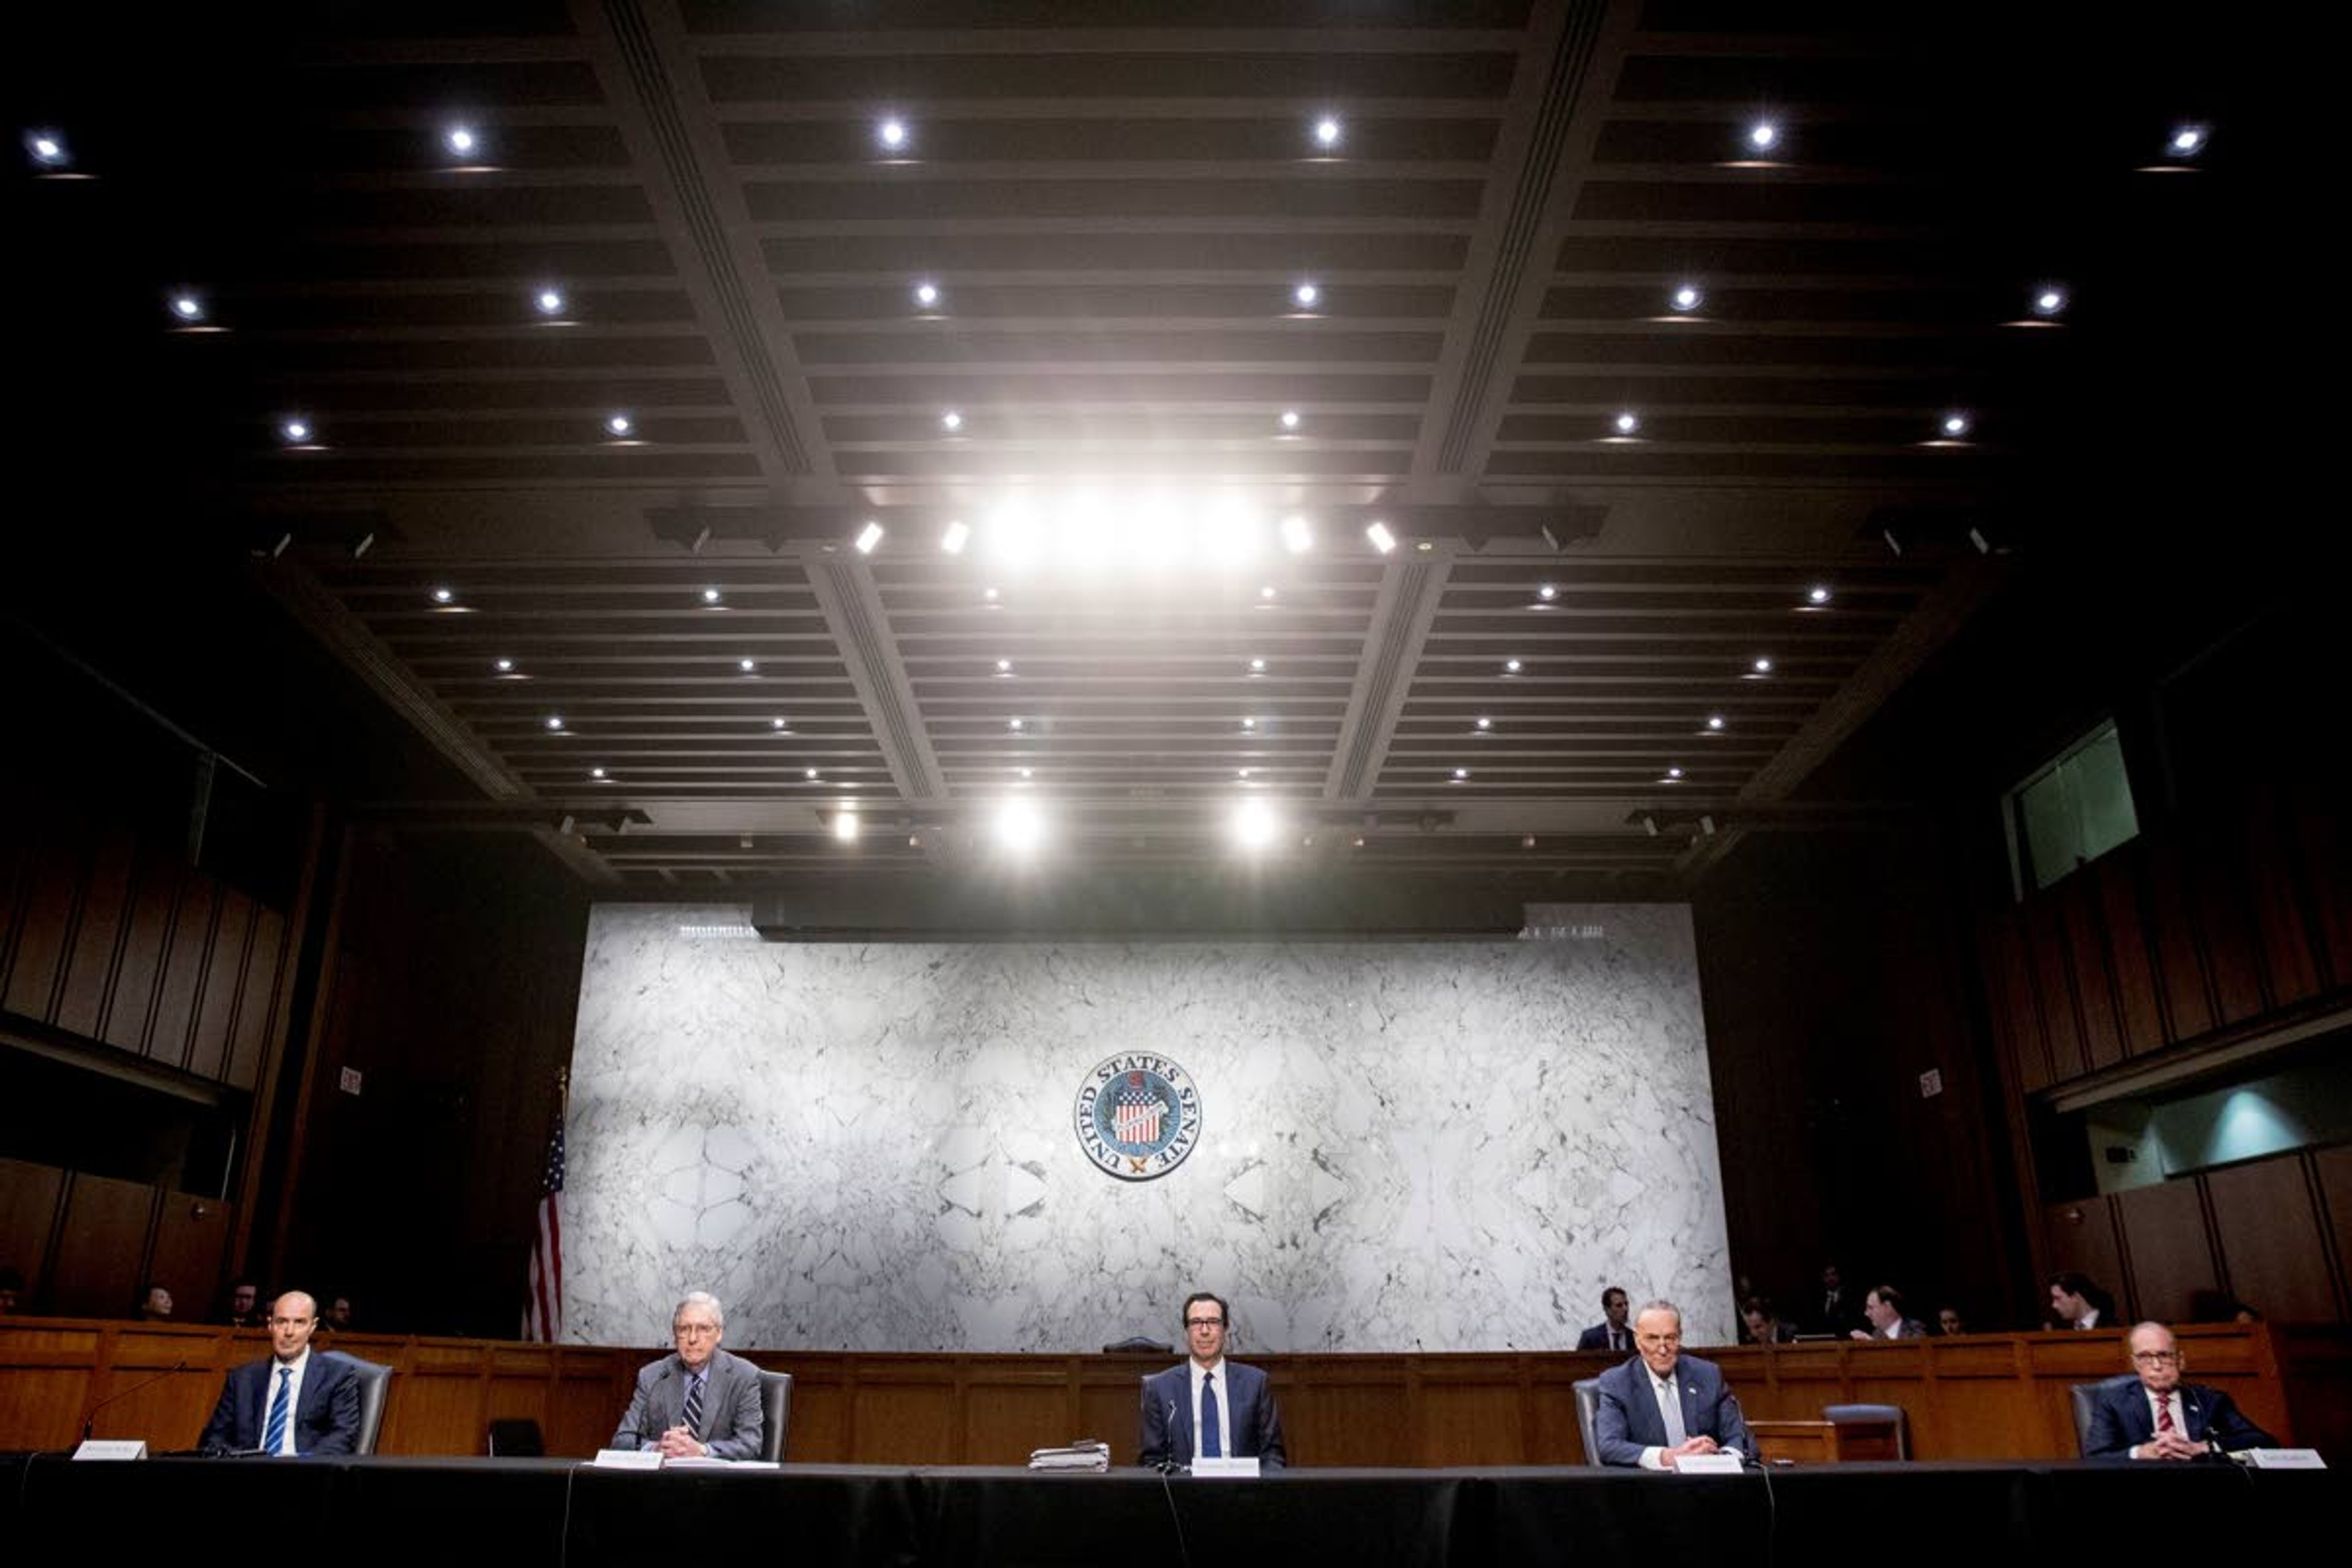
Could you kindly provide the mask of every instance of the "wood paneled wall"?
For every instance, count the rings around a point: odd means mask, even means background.
[[[789,1459],[895,1465],[1022,1463],[1031,1448],[1095,1436],[1129,1461],[1138,1423],[1139,1377],[1169,1363],[1163,1356],[866,1354],[751,1352],[752,1361],[795,1374]],[[1711,1350],[1753,1418],[1817,1419],[1823,1405],[1859,1400],[1898,1404],[1908,1412],[1916,1458],[2063,1458],[2074,1452],[2066,1386],[2124,1370],[2118,1336],[2029,1333],[1865,1346],[1846,1342]],[[1281,1405],[1293,1462],[1304,1465],[1427,1466],[1581,1462],[1570,1384],[1614,1363],[1597,1353],[1263,1356]],[[164,1449],[192,1445],[209,1414],[227,1366],[267,1353],[266,1336],[215,1328],[0,1319],[0,1448],[55,1448],[72,1442],[90,1405],[151,1376],[161,1380],[99,1414],[100,1436],[141,1436]],[[390,1454],[480,1454],[489,1419],[525,1416],[540,1422],[552,1454],[586,1456],[606,1440],[625,1405],[635,1370],[656,1351],[346,1335],[338,1347],[395,1367],[379,1451]],[[2196,1380],[2227,1389],[2252,1417],[2279,1436],[2342,1452],[2352,1400],[2352,1340],[2345,1332],[2232,1326],[2181,1331]]]
[[[208,1310],[228,1244],[232,1205],[163,1186],[114,1179],[0,1158],[0,1257],[26,1274],[29,1298],[46,1301],[52,1311],[102,1316],[124,1312],[133,1305],[134,1293],[148,1280],[163,1283],[174,1292],[177,1312],[195,1318]]]
[[[290,955],[286,918],[168,849],[141,841],[125,828],[69,825],[0,843],[0,1007],[15,1016],[184,1072],[249,1091],[258,1085],[282,1003],[281,975]]]

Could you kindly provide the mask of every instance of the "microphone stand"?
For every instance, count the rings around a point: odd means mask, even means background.
[[[188,1361],[183,1358],[167,1370],[142,1381],[127,1388],[114,1392],[89,1407],[82,1426],[81,1437],[83,1441],[92,1440],[96,1415],[113,1403],[153,1385],[186,1369]]]

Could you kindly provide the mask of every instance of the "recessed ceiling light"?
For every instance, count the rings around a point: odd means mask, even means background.
[[[1280,837],[1281,825],[1274,807],[1263,798],[1249,798],[1237,803],[1231,816],[1231,830],[1236,844],[1244,850],[1256,851],[1268,847]]]
[[[442,584],[432,589],[430,595],[435,604],[446,605],[453,603],[456,596],[454,589]]]
[[[742,673],[749,674],[755,673],[757,668],[755,660],[750,658],[744,658],[738,660],[738,668]]]
[[[914,301],[919,307],[928,310],[936,307],[941,299],[941,292],[937,285],[929,281],[920,281],[914,286],[912,292]]]
[[[1972,428],[1972,417],[1965,412],[1954,411],[1944,416],[1939,426],[1942,435],[1948,439],[1958,439],[1967,437]]]
[[[1452,770],[1452,781],[1457,783],[1466,781],[1470,775],[1468,769],[1461,767],[1457,767]]]
[[[542,288],[533,295],[533,305],[540,314],[546,317],[558,317],[563,312],[566,302],[564,295],[558,289],[551,288]]]
[[[1024,728],[1024,720],[1018,717],[1013,717],[1008,720],[1008,729],[1013,731],[1021,731]]]
[[[1250,778],[1253,770],[1245,766],[1237,769],[1237,778],[1244,781]]]
[[[604,428],[609,437],[617,439],[626,438],[632,436],[635,428],[632,416],[625,412],[615,412],[607,416],[604,423]]]
[[[1478,716],[1475,721],[1475,728],[1477,731],[1484,732],[1490,731],[1492,727],[1491,718],[1485,716]]]
[[[561,731],[564,727],[564,720],[561,714],[551,714],[544,719],[544,727],[551,731]]]
[[[1548,604],[1557,598],[1556,585],[1547,583],[1539,584],[1537,590],[1538,601]]]
[[[1809,589],[1806,595],[1807,601],[1810,605],[1817,606],[1823,605],[1829,603],[1832,597],[1832,592],[1826,585],[1815,584]]]
[[[1523,668],[1522,661],[1517,658],[1511,658],[1504,660],[1503,670],[1507,675],[1515,675],[1520,673]]]
[[[202,299],[192,292],[179,292],[169,299],[169,308],[173,316],[183,322],[196,323],[205,319],[205,309]]]
[[[971,531],[967,524],[960,521],[950,521],[943,531],[940,546],[945,553],[957,554],[961,552],[969,540]]]
[[[2210,128],[2201,124],[2183,124],[2176,128],[2168,139],[2167,149],[2173,157],[2183,158],[2196,157],[2204,150],[2210,141]]]
[[[1366,536],[1377,552],[1384,555],[1391,552],[1395,548],[1396,539],[1383,521],[1376,521],[1368,525],[1365,531]]]
[[[804,770],[804,780],[814,783],[820,779],[820,770],[812,767]]]
[[[1263,674],[1266,668],[1266,660],[1261,657],[1253,657],[1248,662],[1249,670],[1253,674]]]
[[[1280,426],[1286,431],[1294,432],[1300,428],[1301,417],[1297,410],[1284,410],[1279,416]]]
[[[1670,766],[1666,769],[1665,775],[1669,780],[1680,780],[1684,775],[1684,770],[1678,766]]]
[[[1000,658],[995,661],[995,671],[1001,676],[1010,676],[1013,671],[1013,662],[1008,658]]]
[[[1694,283],[1685,282],[1675,287],[1670,295],[1670,305],[1675,312],[1686,314],[1696,311],[1705,301],[1705,292]]]
[[[1292,298],[1294,305],[1300,310],[1312,310],[1320,302],[1320,288],[1313,282],[1301,282],[1294,288]]]
[[[1318,148],[1328,151],[1336,148],[1343,139],[1344,130],[1341,121],[1336,116],[1327,114],[1317,119],[1312,129],[1313,138]]]
[[[279,434],[282,440],[289,445],[306,445],[313,443],[315,435],[314,428],[307,419],[297,416],[285,419],[279,426]]]
[[[877,126],[876,132],[877,140],[884,149],[894,153],[904,150],[910,141],[910,132],[905,121],[896,116],[883,120]]]
[[[505,658],[500,658],[494,660],[494,669],[500,674],[511,673],[515,668],[513,659]]]
[[[460,155],[472,155],[479,147],[479,138],[470,127],[460,125],[449,129],[445,136],[446,145],[451,153]]]
[[[1255,719],[1251,716],[1244,716],[1240,721],[1240,728],[1244,731],[1254,731],[1255,727]]]
[[[1749,151],[1768,152],[1775,148],[1781,140],[1780,128],[1773,121],[1766,120],[1753,122],[1746,131],[1745,142]]]
[[[58,132],[45,130],[26,132],[25,141],[28,154],[36,163],[47,168],[64,168],[71,163],[71,155],[61,134]]]
[[[854,810],[845,808],[836,812],[833,820],[833,836],[838,841],[847,842],[854,841],[859,837],[860,827],[859,814]]]
[[[1639,416],[1631,411],[1624,411],[1618,414],[1612,422],[1616,434],[1622,437],[1633,436],[1639,430],[1641,424]]]
[[[1002,802],[994,814],[992,827],[997,842],[1004,848],[1018,853],[1027,853],[1037,848],[1045,837],[1045,824],[1036,807],[1024,798]]]
[[[960,412],[951,409],[943,412],[940,416],[940,423],[943,429],[951,434],[960,431],[962,426],[963,419]]]
[[[1277,595],[1276,587],[1271,584],[1263,585],[1259,591],[1259,596],[1261,603],[1265,603],[1274,601]]]
[[[721,605],[723,596],[721,591],[715,586],[707,586],[701,592],[701,600],[706,605],[716,606]]]
[[[1279,526],[1280,536],[1286,550],[1294,554],[1305,552],[1312,547],[1312,531],[1307,521],[1301,516],[1292,515],[1284,518]]]
[[[1770,673],[1773,668],[1773,661],[1768,657],[1759,657],[1753,660],[1751,668],[1753,672],[1759,675]]]
[[[1721,731],[1725,727],[1725,719],[1720,715],[1709,715],[1706,721],[1706,728],[1711,731]]]
[[[772,731],[775,732],[789,732],[789,724],[787,719],[781,717],[773,717],[772,721]]]
[[[2030,302],[2030,308],[2035,318],[2053,319],[2063,314],[2068,305],[2068,297],[2064,288],[2057,285],[2044,285],[2034,291]]]
[[[603,780],[606,778],[606,770],[601,766],[595,766],[589,769],[589,776],[595,780]]]
[[[855,548],[862,554],[870,555],[885,536],[885,531],[877,521],[867,520],[854,541]]]
[[[987,586],[982,588],[982,595],[983,601],[992,604],[996,603],[999,597],[998,590],[992,586]]]

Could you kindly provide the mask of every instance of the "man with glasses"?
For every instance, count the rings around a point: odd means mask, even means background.
[[[1139,1464],[1146,1466],[1190,1466],[1196,1458],[1257,1458],[1262,1469],[1282,1468],[1286,1458],[1278,1410],[1262,1370],[1223,1359],[1230,1315],[1225,1302],[1213,1293],[1195,1292],[1183,1302],[1182,1316],[1189,1354],[1187,1363],[1143,1379]]]
[[[2238,1411],[2229,1395],[2212,1388],[2180,1382],[2186,1363],[2172,1333],[2162,1324],[2147,1321],[2132,1329],[2126,1342],[2136,1378],[2118,1377],[2098,1386],[2084,1447],[2085,1458],[2188,1460],[2218,1453],[2275,1446],[2275,1440]]]
[[[215,1411],[199,1441],[199,1449],[211,1454],[257,1453],[274,1456],[350,1455],[356,1449],[361,1416],[360,1380],[350,1360],[311,1352],[310,1341],[318,1326],[316,1301],[307,1293],[291,1290],[272,1302],[266,1324],[271,1335],[273,1355],[230,1370]]]
[[[1755,1451],[1737,1400],[1714,1363],[1681,1354],[1682,1320],[1678,1307],[1661,1299],[1647,1304],[1634,1319],[1635,1357],[1599,1377],[1594,1426],[1599,1461],[1607,1466],[1675,1470],[1684,1457],[1729,1452],[1752,1459]]]
[[[675,1352],[640,1369],[632,1401],[608,1447],[617,1449],[656,1449],[669,1458],[709,1458],[732,1460],[760,1458],[762,1449],[763,1416],[757,1368],[719,1348],[724,1327],[721,1304],[708,1292],[695,1291],[681,1299],[671,1316]]]

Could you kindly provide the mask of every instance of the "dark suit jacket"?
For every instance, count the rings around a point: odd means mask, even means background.
[[[300,1394],[290,1422],[298,1455],[351,1455],[355,1451],[360,1424],[360,1380],[350,1362],[329,1356],[313,1347],[302,1376]],[[199,1449],[209,1452],[258,1449],[266,1434],[268,1404],[275,1388],[275,1354],[230,1370],[215,1410],[199,1440]]]
[[[2137,1375],[2129,1374],[2103,1383],[2094,1398],[2092,1421],[2085,1442],[2085,1457],[2096,1458],[2128,1458],[2132,1447],[2154,1439],[2154,1415],[2147,1397]],[[2214,1441],[2225,1451],[2277,1446],[2273,1437],[2243,1416],[2225,1392],[2185,1383],[2179,1385],[2188,1437],[2192,1442]]]
[[[1639,1467],[1643,1448],[1667,1447],[1667,1436],[1646,1366],[1638,1356],[1601,1375],[1595,1427],[1600,1460],[1606,1466]],[[1677,1358],[1674,1381],[1681,1395],[1682,1415],[1686,1436],[1711,1436],[1720,1447],[1753,1458],[1755,1450],[1737,1401],[1715,1363],[1685,1355]]]
[[[1610,1342],[1610,1326],[1605,1321],[1583,1330],[1575,1349],[1581,1352],[1621,1350],[1629,1352],[1633,1350],[1633,1331],[1630,1322],[1620,1331],[1623,1336],[1622,1344],[1613,1347]]]
[[[1227,1360],[1223,1364],[1223,1388],[1220,1394],[1232,1438],[1231,1458],[1258,1458],[1264,1469],[1282,1468],[1286,1459],[1278,1411],[1265,1373],[1259,1369]],[[1142,1379],[1139,1464],[1149,1466],[1170,1460],[1189,1465],[1195,1454],[1189,1362]]]
[[[756,1365],[716,1348],[710,1357],[698,1426],[693,1435],[706,1446],[711,1458],[732,1460],[761,1458],[764,1419]],[[675,1352],[640,1368],[632,1401],[608,1447],[627,1450],[656,1446],[663,1432],[682,1423],[688,1373]]]

